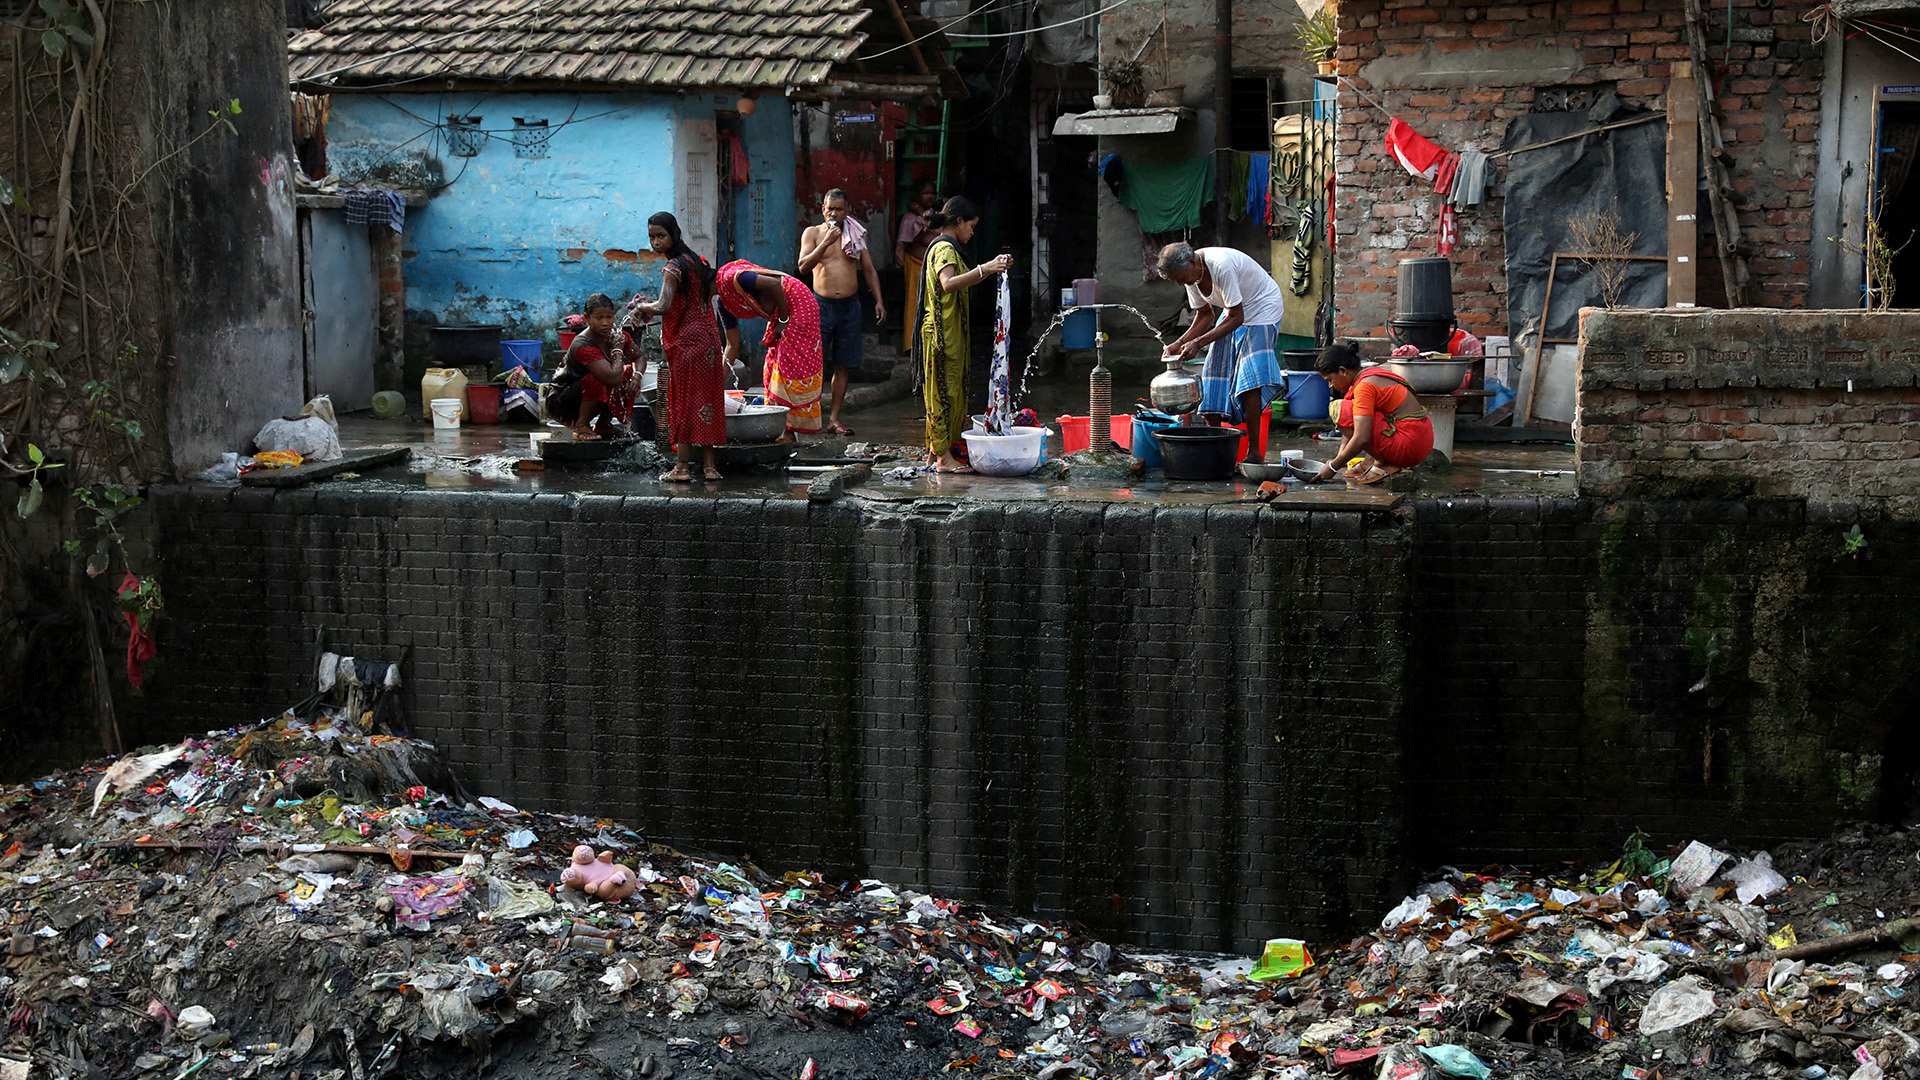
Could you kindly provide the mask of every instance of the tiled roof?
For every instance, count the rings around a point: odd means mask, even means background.
[[[669,89],[809,87],[824,83],[836,63],[850,58],[867,36],[857,28],[872,12],[866,0],[335,0],[326,6],[324,27],[294,33],[289,44],[290,75],[294,84],[388,84],[418,79],[504,81]]]

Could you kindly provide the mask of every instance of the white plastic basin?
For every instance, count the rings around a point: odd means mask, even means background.
[[[1011,434],[1000,436],[974,431],[964,432],[971,467],[976,473],[995,476],[1022,476],[1034,470],[1044,458],[1047,430],[1042,427],[1014,427]]]

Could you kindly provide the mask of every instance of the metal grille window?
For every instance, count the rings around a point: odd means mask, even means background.
[[[511,133],[517,158],[547,158],[551,132],[546,119],[515,117],[515,130]]]
[[[696,223],[703,221],[705,214],[705,189],[706,185],[704,164],[693,155],[689,154],[686,161],[686,193],[688,216],[689,221]]]
[[[447,135],[450,151],[454,156],[469,157],[478,156],[486,138],[485,134],[480,128],[482,117],[469,115],[470,116],[450,116],[448,120]]]
[[[768,239],[767,212],[771,180],[753,180],[749,193],[751,224],[753,236],[756,243],[766,243]]]

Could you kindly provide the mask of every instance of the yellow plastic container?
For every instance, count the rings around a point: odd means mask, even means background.
[[[463,416],[468,410],[467,394],[468,378],[459,368],[429,368],[423,373],[422,386],[423,419],[432,420],[430,403],[437,398],[458,398],[461,402]]]

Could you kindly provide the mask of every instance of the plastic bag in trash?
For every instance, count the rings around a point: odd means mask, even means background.
[[[1247,978],[1254,981],[1266,981],[1294,976],[1312,967],[1314,962],[1307,950],[1303,941],[1296,939],[1272,939],[1266,942],[1262,956]]]
[[[1423,922],[1432,909],[1432,896],[1421,894],[1407,898],[1384,917],[1380,925],[1383,930],[1392,930],[1406,924]]]
[[[1752,860],[1744,859],[1724,871],[1724,876],[1735,884],[1737,897],[1742,904],[1753,904],[1756,899],[1760,899],[1787,887],[1788,881],[1773,869],[1770,853],[1762,852]]]
[[[1655,1034],[1679,1028],[1712,1015],[1717,1007],[1711,990],[1697,976],[1689,975],[1661,987],[1652,994],[1640,1018],[1639,1029],[1643,1034]]]
[[[1460,1046],[1448,1044],[1421,1047],[1420,1052],[1432,1061],[1442,1072],[1453,1076],[1468,1077],[1474,1080],[1488,1080],[1491,1074],[1490,1068],[1470,1050]]]
[[[239,454],[232,452],[222,453],[220,461],[201,472],[197,478],[205,481],[216,482],[232,482],[237,480],[239,475]]]
[[[338,459],[343,456],[337,433],[324,421],[316,417],[305,416],[292,420],[277,418],[268,422],[255,437],[255,444],[260,452],[275,452],[290,451],[298,453],[307,461],[321,461]]]
[[[328,395],[323,394],[315,397],[307,402],[303,407],[300,415],[315,417],[322,420],[337,434],[339,429],[334,407]]]

